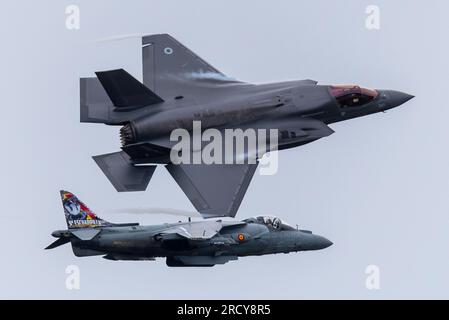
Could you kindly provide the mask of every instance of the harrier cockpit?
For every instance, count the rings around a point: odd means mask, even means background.
[[[260,216],[252,218],[251,218],[244,220],[244,222],[251,223],[257,223],[265,225],[270,229],[281,230],[296,230],[295,228],[281,220],[280,218],[271,216]]]

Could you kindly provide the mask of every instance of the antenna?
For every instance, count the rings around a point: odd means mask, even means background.
[[[188,221],[190,224],[191,220],[191,217],[188,217]]]

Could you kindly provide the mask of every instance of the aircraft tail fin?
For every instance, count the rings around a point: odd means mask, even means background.
[[[114,108],[113,104],[97,78],[80,78],[80,122],[99,123],[114,124],[114,120],[110,116],[111,112]]]
[[[66,219],[67,225],[69,229],[89,228],[96,227],[109,226],[114,225],[102,219],[95,214],[81,201],[72,193],[68,191],[61,190],[60,193]]]
[[[103,72],[96,72],[97,77],[115,107],[120,108],[136,108],[156,104],[165,101],[157,95],[123,69],[117,69]]]
[[[225,75],[171,36],[167,34],[155,34],[142,37],[143,80],[143,84],[153,90],[163,98],[192,95],[192,92],[206,92],[210,89],[210,84],[225,84],[238,83],[238,81]],[[203,86],[205,83],[209,85]]]

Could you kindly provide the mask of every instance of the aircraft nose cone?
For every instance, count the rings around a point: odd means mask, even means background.
[[[414,98],[414,96],[403,92],[392,90],[383,90],[381,93],[384,98],[386,101],[386,108],[384,109],[389,109],[397,107]]]
[[[324,237],[317,235],[315,235],[311,234],[306,241],[303,246],[304,250],[319,250],[324,249],[332,245],[333,243],[329,240]]]

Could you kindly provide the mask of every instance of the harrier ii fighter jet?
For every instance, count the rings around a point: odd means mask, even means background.
[[[196,122],[200,122],[202,132],[211,129],[221,132],[232,129],[239,129],[245,132],[249,129],[277,131],[276,145],[279,150],[300,146],[328,136],[334,132],[328,125],[333,123],[384,111],[398,106],[411,99],[411,95],[397,91],[368,89],[355,85],[346,86],[336,85],[319,85],[314,80],[302,80],[265,84],[251,84],[229,78],[166,33],[142,37],[143,73],[143,84],[122,69],[95,73],[97,77],[80,79],[81,122],[102,123],[109,125],[121,126],[120,130],[122,151],[93,157],[95,161],[118,191],[142,191],[146,189],[157,164],[163,164],[185,193],[198,211],[205,217],[224,216],[235,216],[237,210],[258,164],[249,162],[228,164],[218,163],[173,163],[170,151],[193,153],[205,147],[203,142],[187,151],[174,149],[176,142],[169,138],[174,129],[184,129],[189,132],[194,130]],[[259,139],[257,145],[257,160],[267,151],[259,146]],[[246,149],[239,157],[245,159],[248,153]]]
[[[153,260],[157,257],[166,257],[167,266],[178,267],[194,266],[198,267],[213,266],[217,264],[223,264],[239,257],[323,249],[333,244],[330,241],[309,231],[295,229],[278,218],[272,217],[260,217],[237,221],[207,220],[148,226],[141,226],[137,223],[123,224],[116,224],[110,223],[98,217],[82,202],[72,193],[65,191],[60,191],[65,213],[68,229],[53,232],[52,236],[59,238],[45,249],[51,249],[70,242],[75,255],[79,257],[101,255],[106,259],[113,260]]]

